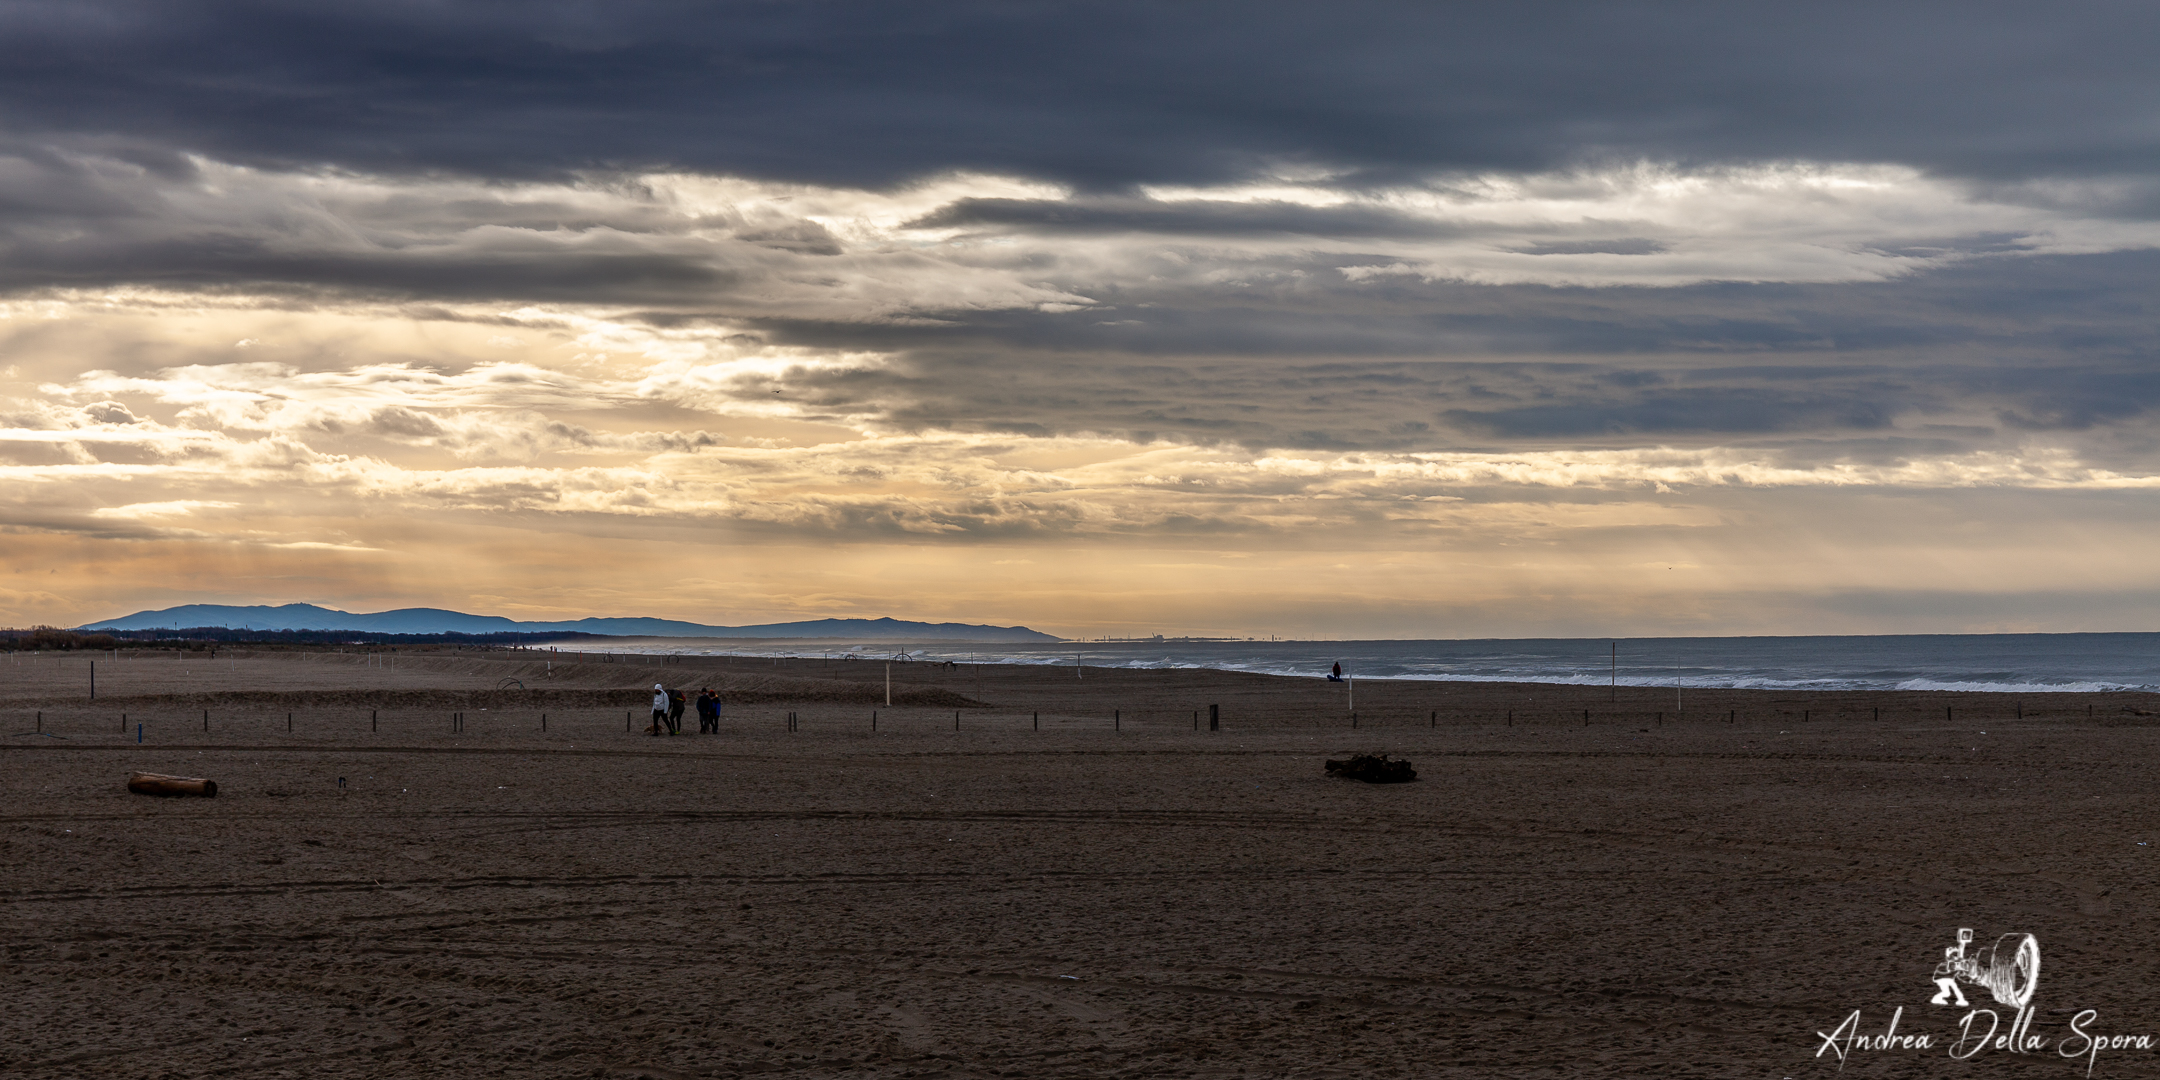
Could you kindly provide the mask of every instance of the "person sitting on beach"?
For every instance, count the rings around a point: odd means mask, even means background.
[[[647,733],[657,737],[665,726],[669,703],[669,697],[663,685],[655,684],[652,705],[652,725]]]
[[[1328,681],[1335,682],[1343,682],[1341,663],[1337,662],[1333,664],[1332,670],[1328,677]]]

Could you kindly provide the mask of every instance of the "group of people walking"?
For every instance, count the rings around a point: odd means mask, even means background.
[[[683,689],[669,690],[662,684],[655,684],[652,704],[653,722],[647,733],[656,737],[663,732],[670,735],[680,734],[683,714],[690,703]],[[720,718],[723,704],[717,692],[708,687],[700,688],[694,702],[700,723],[700,734],[718,734]]]

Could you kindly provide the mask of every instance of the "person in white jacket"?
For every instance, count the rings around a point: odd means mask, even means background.
[[[662,684],[655,684],[652,702],[652,715],[653,721],[650,733],[656,737],[666,728],[670,704],[669,697]]]

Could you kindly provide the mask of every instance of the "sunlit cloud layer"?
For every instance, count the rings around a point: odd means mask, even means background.
[[[401,559],[419,530],[437,546],[474,533],[554,536],[551,573],[578,577],[578,563],[631,540],[700,546],[716,559],[804,560],[804,550],[937,549],[922,579],[855,585],[844,603],[768,597],[725,615],[661,596],[650,602],[678,613],[744,619],[772,610],[861,611],[862,595],[890,595],[966,618],[987,598],[933,586],[977,579],[970,565],[1069,566],[1073,548],[1156,551],[1120,580],[1230,584],[1332,548],[1398,575],[1439,553],[1551,584],[1630,550],[1612,574],[1637,588],[1695,534],[1732,534],[1736,508],[1780,491],[1873,491],[1939,508],[1964,490],[2107,498],[2160,485],[2160,474],[2087,461],[2074,439],[1912,431],[1899,438],[1686,439],[1648,444],[1370,450],[1064,432],[998,432],[898,423],[887,378],[908,356],[769,344],[735,327],[665,330],[539,307],[416,314],[356,302],[335,315],[256,301],[140,294],[19,304],[3,327],[15,393],[0,431],[0,487],[16,530],[107,544],[213,548],[328,559],[340,579],[350,558]],[[1312,598],[1293,588],[1170,627],[1354,633],[1360,608],[1312,611]],[[1388,619],[1417,630],[1443,612],[1503,631],[1550,630],[1490,596],[1464,613],[1457,598]],[[72,345],[85,339],[147,363],[34,376],[32,369],[75,366]],[[1151,632],[1094,580],[1088,625]],[[389,602],[426,602],[428,576],[408,570],[362,593]],[[1290,430],[1308,388],[1294,375],[1272,397],[1278,429]],[[1315,588],[1343,590],[1360,576],[1332,563],[1302,573]],[[997,617],[1025,620],[1028,594],[1002,590]],[[1209,573],[1163,557],[1162,547],[1208,551]],[[1700,626],[1687,603],[1659,625]],[[433,343],[432,361],[395,355],[418,341]],[[842,397],[852,379],[870,379],[871,393]],[[1153,589],[1133,589],[1132,604],[1152,604]],[[455,558],[487,560],[481,544]],[[54,601],[32,590],[17,604]]]
[[[1718,28],[1593,10],[1462,27],[1442,14],[1316,20],[1298,9],[1240,8],[1252,32],[1205,55],[1137,55],[1135,41],[1193,41],[1204,11],[1106,7],[1082,27],[1045,8],[891,23],[887,14],[720,4],[703,14],[552,6],[522,19],[203,6],[154,13],[23,4],[0,15],[0,457],[0,622],[66,622],[185,601],[429,604],[532,617],[646,613],[733,623],[844,613],[1027,624],[1063,632],[1482,634],[2145,628],[2160,575],[2134,556],[2155,524],[2160,396],[2160,171],[2142,112],[2152,79],[2133,12],[2006,22],[1962,46],[1997,65],[1988,78],[1923,60],[1943,21],[1824,10],[1778,31],[1793,55],[1755,56]],[[2081,58],[2092,93],[2043,81],[2035,43]],[[469,78],[437,79],[448,54],[471,56]]]
[[[609,175],[555,183],[386,178],[343,173],[272,173],[194,157],[163,173],[113,158],[43,149],[0,156],[0,182],[14,183],[22,215],[0,234],[6,279],[19,287],[63,281],[92,287],[174,277],[196,283],[449,299],[610,301],[754,318],[845,321],[936,320],[974,311],[1031,310],[1090,318],[1175,289],[1243,289],[1262,283],[1318,296],[1350,292],[1374,279],[1561,286],[1675,286],[1714,282],[1834,283],[1888,280],[1973,260],[2145,249],[2160,243],[2160,223],[2109,216],[2106,185],[2090,182],[2015,189],[1930,178],[1908,167],[1801,163],[1688,169],[1650,163],[1532,175],[1446,175],[1378,188],[1323,176],[1208,187],[1149,187],[1111,198],[996,175],[950,174],[884,192],[675,174]]]

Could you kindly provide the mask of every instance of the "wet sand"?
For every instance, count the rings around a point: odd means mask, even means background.
[[[1948,1059],[1962,1009],[1928,1006],[1931,970],[1958,927],[2036,934],[2046,955],[2032,1030],[2053,1043],[2078,1009],[2098,1009],[2095,1030],[2160,1036],[2153,954],[2160,700],[2151,695],[1799,694],[1651,690],[1359,681],[1354,721],[1345,685],[1215,672],[897,665],[888,708],[882,663],[726,659],[659,665],[567,662],[527,653],[401,653],[394,669],[360,655],[221,653],[104,658],[90,702],[85,657],[0,664],[0,962],[0,1075],[105,1077],[1096,1076],[1840,1076],[1820,1037],[1858,1008],[1873,1035],[1903,1006],[1900,1034],[1933,1034],[1929,1050],[1850,1050],[1842,1076],[2082,1075],[2084,1065],[2047,1053]],[[653,681],[722,687],[730,702],[720,735],[637,735]],[[1418,783],[1375,787],[1324,778],[1322,761],[1358,750],[1410,757]],[[124,791],[130,770],[213,777],[216,800],[158,800]],[[2092,1075],[2160,1075],[2160,1050],[2104,1052]]]

